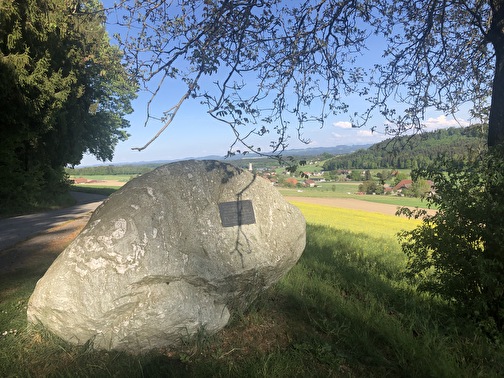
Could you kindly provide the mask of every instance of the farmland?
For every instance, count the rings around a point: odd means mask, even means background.
[[[417,293],[415,289],[416,283],[406,280],[402,273],[406,262],[395,236],[398,230],[414,228],[418,221],[373,212],[307,203],[298,197],[293,203],[300,208],[307,221],[307,247],[297,265],[279,282],[262,295],[247,312],[236,314],[229,325],[217,335],[206,335],[204,330],[193,340],[185,340],[182,349],[157,351],[144,356],[131,356],[118,352],[102,352],[83,347],[71,346],[52,336],[40,327],[26,327],[26,304],[36,282],[51,262],[47,257],[33,267],[3,275],[0,285],[0,376],[127,376],[131,377],[154,376],[242,376],[259,377],[324,376],[349,377],[500,376],[504,375],[503,347],[489,343],[484,335],[453,314],[450,305]],[[65,244],[51,246],[51,253],[64,248]],[[343,195],[348,192],[337,189]]]
[[[398,206],[421,207],[426,207],[426,202],[419,198],[405,197],[386,195],[365,195],[357,194],[359,183],[352,182],[350,183],[330,183],[313,188],[294,189],[292,188],[279,188],[279,190],[284,196],[293,197],[331,198],[351,198],[356,200],[387,204]]]
[[[326,183],[314,188],[288,188],[280,187],[278,188],[281,194],[287,197],[329,198],[355,199],[354,200],[393,205],[395,208],[403,206],[412,207],[426,207],[426,203],[422,199],[416,198],[394,196],[372,195],[361,195],[357,194],[359,183],[355,182],[335,182],[333,183]],[[110,191],[102,193],[110,194],[114,190],[120,188],[133,177],[126,175],[87,175],[83,177],[89,182],[74,185],[73,188],[82,191],[92,191],[96,192],[96,188],[102,188]],[[70,179],[75,180],[78,176],[71,176]]]
[[[372,235],[376,237],[382,237],[394,239],[395,235],[402,230],[410,230],[420,224],[420,220],[412,220],[398,217],[393,215],[352,209],[323,206],[298,201],[290,201],[301,210],[308,223],[325,226],[340,230],[344,230],[355,233],[360,233]]]

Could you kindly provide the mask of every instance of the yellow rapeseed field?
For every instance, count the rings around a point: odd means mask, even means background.
[[[380,237],[395,237],[398,232],[402,230],[411,230],[422,222],[419,220],[408,219],[403,216],[401,217],[357,210],[339,208],[310,204],[299,202],[290,202],[300,209],[308,223],[329,226],[337,229],[350,231],[356,233],[365,233]]]

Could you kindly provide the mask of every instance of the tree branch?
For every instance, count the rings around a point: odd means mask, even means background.
[[[202,70],[200,70],[197,76],[190,86],[186,93],[182,96],[176,105],[175,105],[166,112],[170,114],[168,119],[158,132],[156,133],[154,137],[149,140],[146,144],[141,147],[134,147],[130,149],[134,150],[141,151],[145,149],[160,136],[171,123],[185,100],[190,96],[197,84],[201,75],[202,75]]]

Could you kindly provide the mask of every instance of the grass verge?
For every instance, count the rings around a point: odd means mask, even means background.
[[[0,376],[92,376],[143,377],[147,376],[182,377],[384,377],[495,377],[504,376],[503,347],[491,344],[475,329],[456,316],[447,304],[419,295],[401,274],[404,264],[404,258],[393,236],[395,231],[380,232],[376,221],[366,226],[364,217],[359,221],[360,227],[344,222],[349,214],[339,213],[341,227],[337,224],[338,208],[316,209],[300,206],[308,221],[306,250],[297,265],[278,283],[261,296],[245,314],[235,314],[230,324],[219,334],[211,336],[203,332],[177,350],[163,350],[143,356],[131,356],[116,352],[94,351],[87,346],[79,347],[68,345],[39,328],[26,326],[26,304],[37,280],[50,263],[46,261],[35,270],[19,270],[2,276],[0,280]],[[328,224],[323,224],[319,214],[324,214]]]
[[[71,190],[73,191],[86,193],[97,194],[108,196],[116,191],[121,187],[113,187],[101,186],[103,187],[95,186],[86,186],[72,185]]]
[[[75,201],[68,192],[50,196],[46,200],[42,200],[30,202],[20,203],[13,205],[0,204],[0,218],[4,218],[49,211],[71,206],[75,203]]]

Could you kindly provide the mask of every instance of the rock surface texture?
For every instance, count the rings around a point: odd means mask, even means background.
[[[91,343],[95,349],[115,349],[138,353],[161,347],[174,346],[202,329],[213,334],[226,325],[232,311],[243,310],[266,288],[278,280],[296,263],[305,247],[305,221],[299,210],[284,200],[268,181],[233,166],[215,161],[186,161],[166,165],[131,181],[107,199],[95,212],[82,232],[55,261],[38,283],[28,303],[28,320],[33,323],[40,323],[64,340],[77,344]]]

